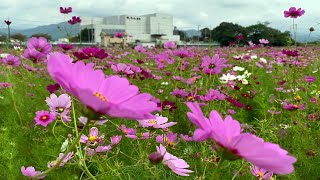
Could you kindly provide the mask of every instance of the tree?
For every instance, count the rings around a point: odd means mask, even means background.
[[[26,41],[27,38],[28,37],[20,33],[17,33],[13,35],[12,34],[11,39],[13,39],[18,40],[22,42]]]
[[[213,39],[213,40],[217,41],[223,46],[228,46],[230,42],[236,42],[236,36],[241,34],[244,38],[241,42],[238,43],[245,44],[246,42],[246,37],[247,35],[246,28],[243,27],[237,24],[235,24],[227,22],[222,22],[222,23],[211,31],[211,36]]]
[[[200,30],[201,34],[200,36],[200,40],[205,41],[209,41],[207,40],[211,41],[210,37],[211,39],[210,33],[211,35],[211,30],[210,29],[206,27],[207,28],[204,28]]]
[[[51,35],[50,35],[46,33],[36,33],[38,34],[34,34],[30,37],[38,37],[36,38],[42,37],[46,38],[48,41],[52,41],[52,39]]]
[[[259,39],[265,39],[269,40],[269,45],[276,46],[285,46],[291,43],[292,41],[291,37],[290,36],[290,32],[288,31],[282,32],[276,29],[269,27],[268,26],[269,23],[263,22],[265,23],[258,22],[258,24],[253,25],[246,27],[246,29],[248,33],[248,40],[251,40],[253,43],[258,44],[259,44]]]

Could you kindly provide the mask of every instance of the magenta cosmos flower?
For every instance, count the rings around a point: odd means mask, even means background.
[[[39,171],[36,171],[34,167],[30,166],[26,168],[23,166],[22,165],[21,170],[22,174],[27,177],[35,178],[37,175],[43,173]],[[46,176],[40,176],[42,177],[38,177],[38,179],[42,179]]]
[[[124,33],[122,32],[115,32],[114,37],[119,38],[123,38],[124,37]]]
[[[60,7],[60,13],[64,14],[68,14],[72,12],[72,7]]]
[[[305,81],[309,83],[313,83],[314,82],[318,79],[317,78],[313,76],[305,76]]]
[[[69,21],[68,19],[68,23],[72,25],[79,23],[81,23],[82,19],[81,21],[80,17],[73,16]]]
[[[72,64],[73,60],[67,55],[60,53],[53,53],[48,56],[48,71],[52,78],[58,83],[67,91],[79,99],[85,105],[96,112],[114,117],[133,119],[139,119],[154,118],[151,112],[158,110],[157,104],[151,100],[152,96],[147,93],[139,93],[139,88],[134,85],[130,85],[129,81],[125,78],[122,78],[118,76],[113,76],[105,77],[105,74],[100,70],[94,70],[94,63],[85,64],[82,60]]]
[[[173,155],[167,152],[166,148],[161,144],[160,144],[159,148],[157,145],[157,153],[161,154],[163,158],[162,160],[163,164],[167,165],[173,172],[181,176],[189,176],[189,173],[191,173],[194,171],[189,170],[189,165],[182,159],[180,159]]]
[[[75,47],[71,44],[58,44],[58,48],[59,47],[65,51],[67,51],[72,49]]]
[[[203,68],[203,72],[207,74],[217,74],[221,73],[223,68],[227,66],[226,65],[227,60],[223,58],[219,58],[219,57],[218,53],[211,58],[208,55],[202,58],[202,60],[201,67]]]
[[[47,111],[37,111],[36,113],[36,117],[33,119],[36,121],[36,125],[41,125],[45,127],[56,119],[56,117],[51,113]]]
[[[296,18],[301,16],[305,14],[305,10],[303,10],[300,8],[296,9],[296,7],[290,7],[288,11],[284,11],[284,17],[286,18],[290,17],[291,18]]]
[[[293,163],[296,163],[296,158],[288,155],[288,152],[280,147],[278,144],[274,144],[269,142],[264,142],[264,140],[252,134],[248,133],[241,133],[241,127],[239,122],[228,115],[224,121],[218,112],[213,110],[211,111],[209,121],[200,116],[199,119],[195,120],[196,116],[193,117],[192,122],[196,122],[196,124],[202,132],[206,132],[206,136],[214,140],[218,145],[222,149],[218,150],[226,159],[235,160],[239,158],[243,158],[255,165],[266,170],[279,174],[291,174],[294,170]],[[196,108],[201,110],[198,103],[189,103],[186,105],[192,106]],[[203,133],[194,134],[194,139],[201,139],[196,136],[202,135],[203,141]],[[209,132],[206,124],[211,124],[211,131]]]
[[[7,67],[11,66],[13,67],[17,67],[21,64],[19,58],[13,55],[8,55],[7,57],[2,59],[2,61]]]
[[[9,20],[4,20],[5,23],[9,26],[12,22]]]

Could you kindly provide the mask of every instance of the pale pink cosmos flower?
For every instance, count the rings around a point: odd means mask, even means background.
[[[170,127],[178,123],[176,122],[172,122],[166,123],[168,122],[168,118],[167,117],[163,117],[157,114],[156,114],[154,119],[150,119],[138,120],[140,126],[145,128],[147,127],[158,128],[162,128],[162,129]]]
[[[269,41],[266,39],[259,39],[259,43],[262,44],[269,44]]]
[[[89,137],[83,134],[82,134],[80,138],[80,142],[86,144],[88,148],[86,148],[87,154],[90,155],[94,155],[96,151],[97,153],[109,151],[112,149],[111,145],[105,146],[104,143],[104,134],[100,135],[99,134],[98,128],[94,127],[90,128]]]
[[[256,166],[252,166],[250,169],[250,171],[252,174],[253,175],[259,179],[259,180],[263,180],[264,179],[268,180],[272,177],[273,173],[274,172],[270,172],[266,173],[268,172],[264,169],[260,168]]]
[[[123,63],[120,63],[116,65],[111,65],[112,70],[116,73],[121,74],[126,74],[128,75],[133,74],[135,73],[131,70],[130,66],[127,65]]]
[[[151,101],[152,96],[147,93],[140,93],[138,87],[129,83],[128,79],[117,76],[110,76],[106,77],[102,70],[94,70],[94,63],[85,64],[82,60],[72,64],[73,60],[68,56],[61,53],[53,53],[48,56],[48,71],[52,78],[64,88],[67,91],[76,97],[90,109],[100,114],[108,115],[112,117],[116,117],[132,119],[138,119],[153,118],[154,116],[151,112],[159,110],[155,102]]]
[[[250,133],[242,133],[241,127],[239,122],[228,115],[224,121],[218,112],[213,110],[210,114],[210,118],[211,131],[206,127],[208,119],[204,119],[204,118],[200,116],[201,121],[198,120],[197,116],[193,117],[192,122],[197,125],[202,132],[206,132],[205,136],[202,135],[205,133],[199,134],[194,134],[196,140],[200,138],[196,136],[201,136],[202,140],[209,138],[209,137],[215,141],[221,149],[217,151],[224,154],[224,158],[227,158],[233,160],[240,158],[243,158],[255,165],[266,170],[279,174],[289,174],[293,172],[294,168],[293,163],[296,163],[296,158],[292,156],[288,155],[287,151],[283,149],[277,144],[266,142],[262,139]],[[189,106],[194,107],[199,107],[198,103],[189,103]],[[199,115],[203,112],[198,112]]]
[[[114,136],[110,137],[111,145],[115,145],[119,144],[120,140],[121,142],[122,136],[120,135],[116,135],[118,136]]]
[[[174,146],[179,143],[179,140],[177,138],[177,134],[174,133],[170,131],[170,132],[167,133],[169,134],[158,135],[156,138],[156,142],[157,142],[161,144],[168,144],[170,146]]]
[[[193,137],[191,135],[191,137],[188,135],[180,134],[180,138],[187,142],[193,141]]]
[[[43,173],[39,171],[36,171],[34,167],[30,166],[26,168],[23,166],[22,165],[21,170],[22,174],[27,177],[35,178],[37,175]],[[37,178],[38,179],[42,179],[46,176],[44,175]]]
[[[49,96],[51,97],[47,97],[45,101],[46,101],[47,105],[50,107],[50,111],[55,112],[61,113],[70,108],[71,106],[71,100],[70,96],[66,94],[62,94],[58,97],[53,93]]]
[[[61,167],[65,165],[69,160],[73,158],[73,154],[74,154],[73,152],[69,152],[64,158],[59,165],[59,167]],[[60,153],[57,159],[54,161],[49,162],[47,166],[49,167],[47,168],[53,168],[51,167],[56,166],[57,162],[61,160],[65,154],[64,153]]]
[[[163,156],[163,161],[162,159],[163,164],[164,164],[170,168],[173,172],[181,176],[189,176],[189,173],[191,173],[194,171],[189,170],[189,165],[182,159],[180,159],[173,155],[167,152],[166,148],[161,144],[160,144],[159,148],[157,145],[157,152]]]

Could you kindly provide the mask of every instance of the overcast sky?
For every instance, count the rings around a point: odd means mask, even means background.
[[[292,19],[283,18],[283,11],[288,10],[290,6],[301,7],[307,11],[305,15],[297,19],[298,31],[306,31],[312,26],[320,22],[320,10],[318,0],[224,0],[59,0],[0,0],[0,17],[3,19],[10,18],[13,22],[11,27],[21,29],[61,22],[64,20],[64,16],[58,11],[60,6],[66,7],[69,6],[73,7],[73,13],[66,16],[66,20],[73,15],[78,16],[105,16],[126,14],[133,15],[140,15],[154,13],[165,13],[173,15],[174,19],[174,25],[181,29],[197,29],[198,24],[202,27],[214,27],[224,21],[237,23],[244,26],[255,24],[259,21],[263,22],[267,21],[271,22],[270,26],[274,27],[281,30],[289,30],[292,25]],[[3,20],[1,26],[5,27]]]

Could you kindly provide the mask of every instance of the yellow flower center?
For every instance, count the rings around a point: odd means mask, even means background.
[[[108,99],[104,96],[101,94],[97,92],[96,91],[93,95],[100,99],[101,100],[105,102],[108,102]]]
[[[153,119],[151,120],[149,120],[148,123],[151,124],[157,124],[157,121]]]
[[[41,117],[41,120],[45,121],[46,119],[47,121],[48,117],[49,116],[45,115]]]
[[[261,176],[261,179],[264,175],[262,172],[258,171],[258,173],[257,173],[260,178]]]
[[[87,139],[91,142],[95,142],[97,139],[97,137],[95,136],[91,136]]]
[[[164,59],[161,59],[160,62],[163,63],[164,61]]]

